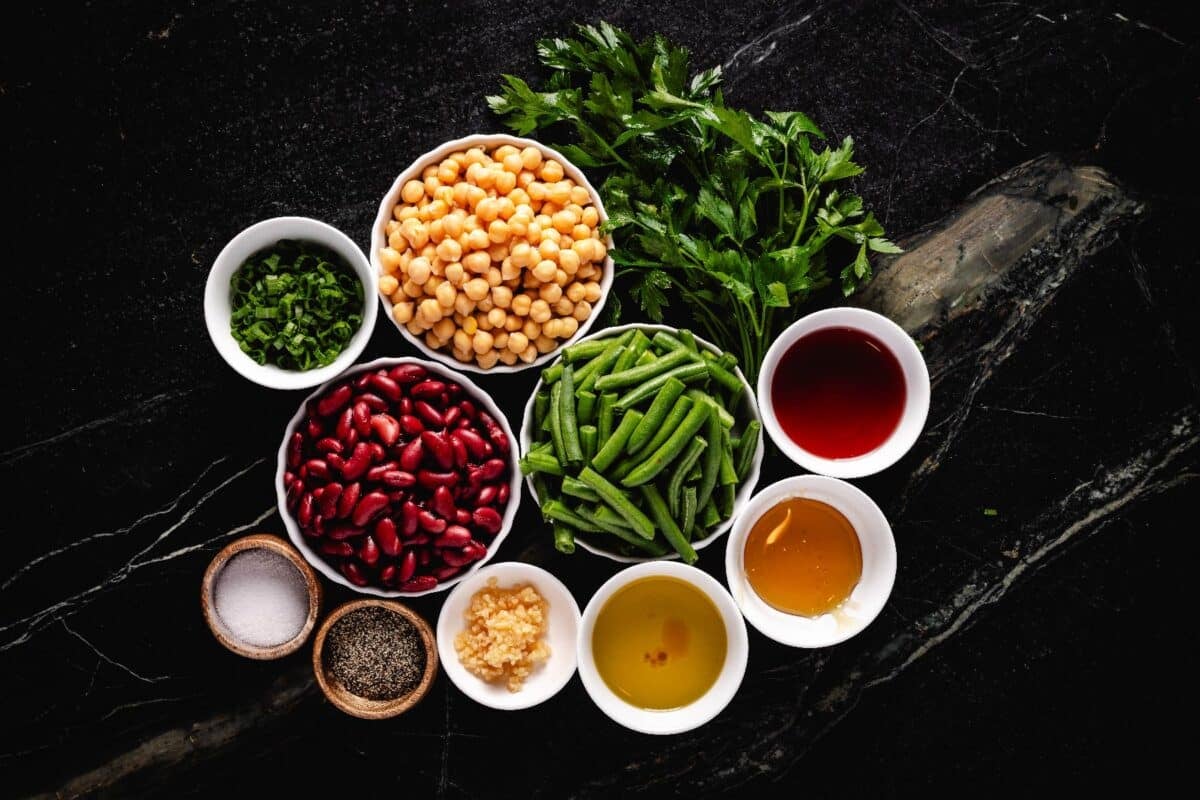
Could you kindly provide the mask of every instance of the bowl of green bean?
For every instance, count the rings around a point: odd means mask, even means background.
[[[738,367],[736,358],[686,330],[655,324],[629,324],[598,331],[565,348],[556,361],[544,370],[527,403],[520,436],[522,473],[553,532],[555,548],[570,554],[577,548],[624,563],[671,558],[694,564],[700,550],[726,532],[751,495],[759,477],[764,448],[761,419],[753,390]]]

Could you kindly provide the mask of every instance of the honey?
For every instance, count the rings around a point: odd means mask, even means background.
[[[744,550],[744,565],[748,581],[762,600],[773,607],[786,613],[813,617],[833,611],[847,599],[861,578],[862,568],[861,543],[851,523],[835,508],[817,500],[796,497],[782,500],[756,521],[747,538]]]

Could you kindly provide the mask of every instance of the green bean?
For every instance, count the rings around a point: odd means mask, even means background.
[[[706,508],[716,484],[720,467],[721,453],[721,445],[723,430],[717,414],[711,414],[707,422],[705,437],[710,446],[705,451],[702,466],[702,474],[698,490],[697,504],[700,509]]]
[[[637,367],[643,367],[652,364],[658,360],[658,356],[653,352],[648,350],[639,356],[634,366]]]
[[[562,482],[562,490],[564,495],[567,495],[591,502],[599,502],[600,499],[598,494],[586,484],[576,478],[569,476],[565,476]]]
[[[588,520],[581,517],[559,500],[553,499],[542,503],[542,514],[544,518],[565,523],[581,531],[601,532],[601,528]]]
[[[706,378],[708,374],[707,368],[704,364],[688,363],[657,376],[634,388],[618,399],[617,408],[621,409],[633,407],[652,396],[671,378],[675,378],[685,383],[689,383]]]
[[[672,474],[668,484],[667,497],[672,516],[679,516],[680,512],[681,492],[686,477],[707,446],[706,440],[700,437],[693,439]]]
[[[650,442],[663,424],[677,399],[681,396],[686,386],[679,380],[671,378],[664,385],[653,401],[641,422],[631,435],[626,445],[626,452],[633,455]]]
[[[598,427],[598,442],[606,442],[613,430],[614,415],[615,407],[618,395],[614,393],[605,393],[600,396],[597,429]]]
[[[599,523],[606,523],[633,532],[633,528],[629,521],[608,506],[601,503],[591,510],[592,517],[588,517],[594,519]]]
[[[606,475],[614,481],[619,481],[631,472],[637,465],[638,459],[626,455],[607,471]]]
[[[551,392],[551,402],[548,417],[552,442],[559,463],[566,463],[566,454],[562,432],[560,408],[561,407],[562,383],[556,382],[553,386]]]
[[[678,339],[665,331],[657,332],[653,339],[653,343],[670,351],[683,351],[689,353],[690,359],[696,362],[705,364],[708,368],[710,376],[718,383],[727,388],[740,392],[743,388],[741,380],[724,366],[720,359],[706,352],[702,355],[698,351],[694,338],[690,331],[682,330]],[[688,341],[683,341],[685,334]]]
[[[700,516],[701,526],[706,530],[716,525],[722,521],[722,518],[716,507],[714,502],[711,498],[704,506]]]
[[[590,461],[594,457],[597,448],[598,434],[596,426],[588,424],[579,426],[580,441],[583,454],[583,459],[585,463]]]
[[[520,460],[520,467],[523,474],[529,474],[537,472],[558,476],[562,476],[564,471],[559,461],[550,453],[532,451]]]
[[[667,418],[655,433],[654,437],[643,449],[645,453],[654,453],[682,423],[693,406],[693,400],[686,395],[678,398]]]
[[[635,531],[648,540],[653,539],[655,531],[653,523],[641,510],[637,508],[621,490],[589,467],[584,467],[578,478],[593,488],[600,496],[601,500],[623,516],[633,525]]]
[[[690,442],[712,414],[711,405],[699,402],[694,404],[685,419],[663,444],[630,473],[620,481],[623,486],[631,487],[643,484],[651,480],[684,451]]]
[[[590,523],[615,536],[652,556],[658,557],[666,554],[666,548],[656,541],[646,540],[631,529],[616,523],[611,518],[602,518],[599,511],[611,511],[605,506],[600,506],[594,513],[582,508],[578,509],[578,513]],[[615,517],[620,518],[614,512],[610,512]]]
[[[685,478],[685,483],[695,483],[699,482],[702,476],[702,471],[701,464],[698,463],[694,465]]]
[[[621,453],[629,436],[641,421],[643,415],[640,411],[632,410],[625,413],[616,429],[601,446],[591,463],[596,470],[605,471]]]
[[[736,356],[730,352],[723,352],[718,356],[708,351],[704,351],[700,355],[707,361],[718,363],[722,367],[726,369],[731,369],[737,366],[739,362]]]
[[[746,427],[737,448],[735,459],[735,470],[739,481],[744,480],[749,472],[758,446],[761,423],[757,420],[751,420]]]
[[[727,432],[722,435],[721,450],[721,460],[719,468],[718,481],[719,485],[736,485],[737,481],[737,474],[734,466],[733,459],[732,449],[729,442],[729,436]]]
[[[711,401],[719,416],[723,427],[727,429],[732,429],[736,423],[736,421],[732,414],[725,408],[723,404],[717,401],[712,395],[695,388],[688,390],[688,394],[694,398],[703,397]]]
[[[553,454],[553,444],[547,440],[536,444],[531,447],[530,452],[535,453],[548,453]]]
[[[614,365],[613,372],[620,372],[633,366],[650,345],[650,339],[639,329],[635,329],[633,335],[626,346],[627,350]]]
[[[699,350],[693,334],[690,330],[684,329],[679,332],[679,338],[685,348],[694,354],[698,354]]]
[[[598,356],[587,364],[585,368],[578,373],[576,377],[579,384],[577,391],[593,389],[595,381],[601,376],[607,374],[612,370],[613,366],[625,351],[626,335],[619,339],[611,342],[607,348]]]
[[[590,391],[577,392],[575,396],[577,400],[576,409],[576,414],[579,424],[591,423],[594,414],[597,397],[595,393]]]
[[[554,545],[557,550],[565,554],[572,554],[575,550],[575,534],[572,528],[560,522],[555,522],[553,526]]]
[[[583,457],[577,424],[574,391],[573,368],[570,364],[564,368],[560,382],[556,385],[562,389],[559,400],[559,416],[564,450],[566,455],[565,462],[571,466],[582,463]]]
[[[547,482],[543,474],[535,473],[530,477],[533,493],[539,504],[556,498],[551,493]]]
[[[544,391],[540,391],[535,395],[534,410],[534,430],[540,430],[546,418],[550,397],[548,392]]]
[[[646,364],[610,374],[598,379],[595,385],[598,391],[604,391],[642,384],[690,360],[689,356],[686,351],[674,351],[671,353]]]
[[[641,493],[654,519],[667,541],[677,552],[685,563],[692,564],[698,559],[697,554],[685,537],[670,513],[664,500],[656,487],[652,484],[645,484],[640,486]]]
[[[692,486],[688,486],[683,490],[681,503],[682,509],[680,526],[685,538],[691,541],[695,524],[695,520],[697,509],[697,496],[696,487]]]
[[[563,371],[563,362],[560,360],[555,364],[547,368],[542,371],[542,380],[545,384],[549,385],[553,384],[559,380]]]
[[[594,358],[602,353],[609,345],[609,340],[597,339],[577,343],[564,348],[563,356],[567,364],[572,364]]]
[[[718,488],[717,496],[718,500],[718,506],[723,520],[727,519],[733,515],[736,496],[736,486],[732,485],[723,485]]]

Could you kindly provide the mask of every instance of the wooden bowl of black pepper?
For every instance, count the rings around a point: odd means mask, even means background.
[[[313,666],[316,679],[327,699],[343,712],[364,719],[385,719],[400,715],[420,701],[428,691],[438,671],[437,647],[433,632],[428,623],[406,606],[395,601],[367,598],[344,603],[331,612],[317,631],[313,647]]]

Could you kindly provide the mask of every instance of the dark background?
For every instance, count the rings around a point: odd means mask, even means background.
[[[0,528],[0,794],[51,791],[161,733],[234,711],[247,722],[230,744],[135,773],[110,794],[187,796],[328,789],[370,796],[593,796],[620,793],[894,794],[918,788],[1034,789],[1052,784],[1102,787],[1121,777],[1163,775],[1179,752],[1161,722],[1186,711],[1194,638],[1177,596],[1193,571],[1180,546],[1193,535],[1197,447],[1189,426],[1200,398],[1200,327],[1193,321],[1199,77],[1196,18],[1150,3],[909,2],[590,3],[575,9],[521,2],[320,4],[116,2],[7,10],[0,73],[8,258],[0,474],[5,510]],[[286,213],[316,216],[365,245],[380,196],[411,159],[448,138],[499,129],[483,102],[502,72],[535,75],[533,41],[603,18],[643,36],[658,30],[692,49],[697,65],[723,64],[728,101],[753,110],[803,108],[834,138],[853,134],[866,172],[857,188],[896,238],[939,218],[981,183],[1048,150],[1104,166],[1147,205],[1143,218],[1064,286],[1014,354],[984,385],[942,467],[910,495],[906,481],[952,409],[935,394],[926,440],[889,472],[859,483],[890,513],[901,565],[891,604],[861,637],[823,652],[790,651],[752,632],[749,672],[740,694],[717,720],[692,734],[656,740],[619,729],[591,705],[577,680],[541,708],[514,715],[478,708],[441,678],[421,707],[397,720],[372,724],[344,717],[313,694],[275,714],[252,710],[283,682],[304,683],[307,649],[281,663],[251,663],[224,652],[206,632],[195,598],[210,555],[241,531],[282,532],[271,483],[281,429],[302,396],[246,383],[217,357],[204,330],[200,296],[209,265],[226,241],[253,221]],[[558,556],[529,499],[498,558],[537,561],[562,575],[582,605],[615,566],[585,554]],[[515,422],[535,374],[482,379]],[[392,326],[381,320],[363,359],[412,352]],[[723,541],[703,552],[700,566],[722,578]],[[771,452],[762,485],[796,470]],[[412,604],[431,621],[441,605],[436,596]],[[1133,476],[1135,489],[1114,498],[1104,488]]]

